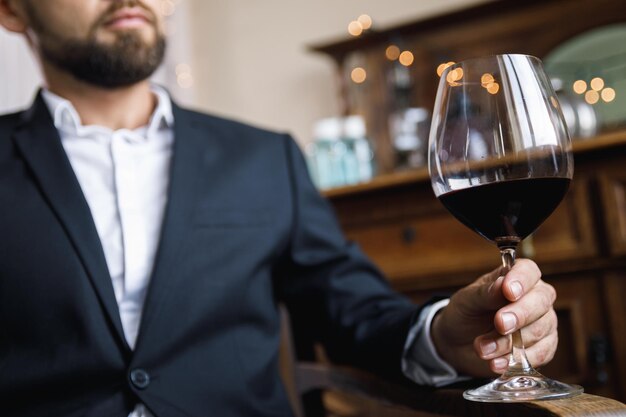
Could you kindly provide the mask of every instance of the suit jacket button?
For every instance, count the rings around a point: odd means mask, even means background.
[[[130,372],[130,380],[133,386],[138,389],[143,389],[147,388],[150,383],[150,376],[148,372],[142,369],[138,368],[134,369]]]

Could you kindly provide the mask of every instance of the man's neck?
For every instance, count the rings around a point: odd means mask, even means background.
[[[103,88],[77,80],[68,74],[62,73],[52,73],[46,71],[47,86],[50,91],[70,101],[80,116],[83,125],[97,125],[116,130],[124,128],[132,130],[147,124],[156,106],[156,97],[152,94],[149,83],[147,80],[125,87],[113,89]]]

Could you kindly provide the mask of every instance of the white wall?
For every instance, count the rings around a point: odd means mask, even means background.
[[[0,29],[0,114],[17,110],[26,106],[32,99],[34,93],[41,82],[41,78],[38,71],[34,58],[28,49],[25,42],[22,38]]]

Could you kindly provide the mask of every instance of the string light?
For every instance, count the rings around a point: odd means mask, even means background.
[[[601,96],[602,100],[608,103],[613,101],[616,97],[616,93],[614,89],[609,87],[610,88],[606,88],[601,91]]]
[[[453,70],[452,70],[447,74],[446,79],[449,83],[456,83],[463,78],[464,74],[463,69],[461,68],[457,68]]]
[[[404,66],[411,66],[414,61],[414,56],[412,52],[408,51],[404,51],[400,54],[399,58],[399,62]]]
[[[484,73],[481,77],[481,86],[487,90],[487,92],[493,95],[497,94],[500,88],[499,84],[495,81],[495,77],[492,74],[488,73]],[[462,71],[462,69],[461,68],[457,69]]]
[[[367,73],[365,69],[361,67],[357,67],[352,70],[351,74],[351,78],[354,83],[359,84],[364,83],[367,77]]]
[[[587,84],[585,81],[581,80],[578,80],[573,83],[573,91],[578,94],[584,94],[587,89]]]
[[[614,89],[609,87],[605,87],[605,81],[600,77],[594,77],[589,83],[590,90],[584,80],[578,80],[573,83],[573,90],[578,94],[584,94],[584,98],[586,102],[593,105],[599,102],[600,98],[607,103],[611,102],[615,99],[616,93]]]
[[[490,83],[491,84],[495,82],[495,80],[492,74],[486,73],[481,76],[481,84],[483,87],[487,87]]]
[[[595,77],[597,78],[593,78],[590,82],[590,85],[592,89],[598,92],[602,90],[605,84],[603,79],[599,77]]]
[[[500,89],[499,84],[494,82],[495,83],[491,83],[486,86],[486,90],[491,94],[494,95],[498,93],[499,89]]]
[[[398,59],[400,55],[400,50],[398,46],[394,45],[391,45],[386,48],[385,54],[388,60],[393,61]]]
[[[373,22],[371,17],[370,16],[366,14],[361,14],[357,19],[357,20],[361,25],[363,30],[367,30],[371,28]]]
[[[444,71],[449,67],[455,64],[455,62],[449,61],[451,62],[442,63],[438,66],[436,71],[438,76],[441,77]]]
[[[585,101],[590,104],[595,104],[598,102],[599,98],[599,94],[597,91],[593,90],[588,90],[585,94]]]
[[[361,23],[357,21],[352,21],[348,26],[348,30],[349,34],[356,37],[360,36],[363,32],[363,27]]]
[[[350,35],[357,37],[363,34],[363,32],[371,28],[373,23],[372,18],[366,14],[361,14],[357,19],[350,22],[348,26],[348,31]]]

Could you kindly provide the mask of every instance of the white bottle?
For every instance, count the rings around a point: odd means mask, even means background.
[[[363,182],[372,179],[374,170],[373,163],[373,152],[369,142],[366,136],[366,127],[365,122],[362,116],[355,115],[346,117],[344,121],[344,140],[354,161],[349,163],[355,167],[351,177],[355,182]]]
[[[337,118],[327,118],[319,121],[315,124],[314,131],[314,141],[311,160],[315,167],[316,183],[320,189],[325,189],[333,187],[340,186],[345,184],[345,174],[343,165],[343,161],[346,151],[345,145],[341,140],[341,131],[342,133],[341,119]]]

